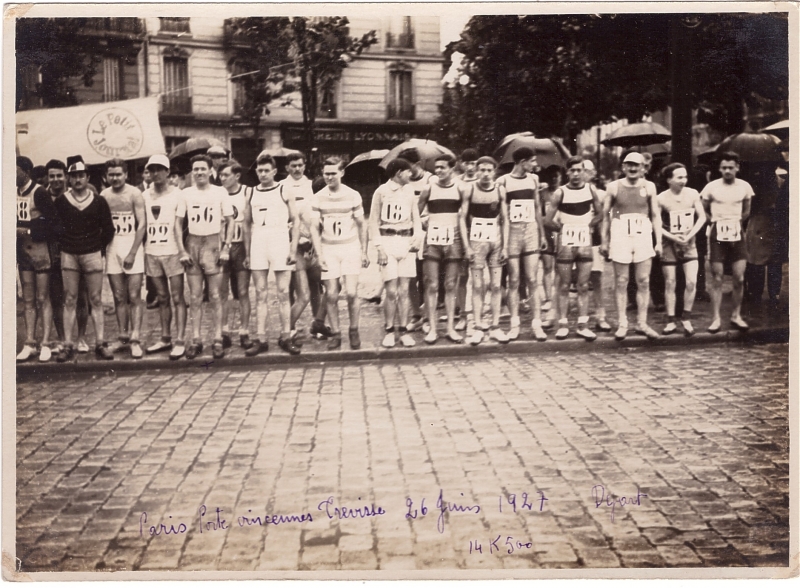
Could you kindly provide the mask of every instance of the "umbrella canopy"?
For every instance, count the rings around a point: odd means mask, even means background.
[[[742,161],[751,163],[758,162],[780,162],[784,161],[780,151],[780,139],[773,135],[765,133],[739,133],[728,137],[721,142],[718,146],[717,151],[719,153],[730,151],[737,153]]]
[[[558,139],[536,138],[533,133],[523,132],[506,136],[494,153],[494,158],[498,160],[499,165],[503,166],[513,162],[513,154],[519,147],[528,147],[534,151],[538,165],[543,168],[555,165],[563,167],[570,154],[564,145]]]
[[[624,126],[614,131],[605,139],[601,143],[607,146],[618,146],[626,148],[636,146],[644,146],[669,141],[672,137],[671,132],[661,125],[653,122],[641,122]]]
[[[205,153],[207,149],[213,146],[221,147],[228,152],[228,147],[221,141],[212,137],[195,137],[187,140],[173,148],[169,155],[170,160],[179,157],[190,157],[196,154]]]
[[[384,157],[389,153],[389,149],[383,149],[379,150],[373,150],[359,154],[345,167],[343,181],[360,182],[380,181],[382,177],[382,170],[379,164]]]
[[[718,145],[717,145],[697,155],[697,163],[712,166],[717,155]]]
[[[422,167],[431,172],[434,172],[435,157],[444,154],[449,154],[455,158],[455,154],[449,149],[431,140],[420,139],[412,138],[398,145],[389,151],[381,160],[379,164],[381,168],[385,169],[391,161],[397,158],[400,152],[410,148],[416,148],[420,158],[420,163]]]
[[[789,135],[789,120],[784,120],[764,128],[762,132],[773,134],[781,139],[788,139]]]
[[[303,154],[298,150],[283,147],[277,148],[271,148],[262,150],[257,157],[261,157],[263,155],[269,155],[276,159],[281,158],[286,158],[292,154]]]

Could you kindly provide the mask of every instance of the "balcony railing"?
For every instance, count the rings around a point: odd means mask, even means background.
[[[84,27],[84,32],[91,34],[92,33],[131,35],[143,35],[145,31],[145,27],[142,19],[130,17],[111,17],[107,18],[88,18]]]
[[[399,105],[387,104],[387,120],[415,120],[415,105],[411,104],[403,105]]]
[[[410,33],[394,34],[390,32],[386,32],[386,49],[414,49],[414,34]]]
[[[166,94],[162,96],[162,104],[161,113],[167,115],[192,115],[192,97],[184,95]]]

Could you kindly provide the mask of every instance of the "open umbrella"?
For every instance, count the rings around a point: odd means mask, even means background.
[[[624,126],[615,130],[605,139],[601,143],[607,146],[618,146],[626,148],[636,146],[642,146],[669,141],[672,137],[671,132],[661,125],[653,122],[640,122]]]
[[[751,163],[760,162],[780,162],[784,161],[780,151],[780,139],[773,135],[765,133],[754,133],[746,132],[732,135],[723,140],[718,146],[717,151],[719,154],[730,151],[737,153],[742,161]]]
[[[697,155],[697,163],[705,165],[712,166],[714,162],[717,155],[719,145],[718,145],[708,149]]]
[[[258,157],[265,155],[269,155],[276,159],[283,158],[287,158],[289,155],[298,153],[298,155],[302,153],[298,150],[283,147],[277,148],[271,148],[265,149],[260,152]]]
[[[536,156],[536,163],[543,168],[555,165],[563,167],[570,154],[564,145],[557,139],[537,138],[530,132],[523,132],[506,136],[494,152],[494,158],[498,160],[499,165],[504,166],[508,164],[513,164],[513,154],[518,148],[527,147],[533,150]]]
[[[784,120],[764,128],[762,132],[773,134],[781,139],[788,139],[789,135],[789,120]]]
[[[379,163],[389,152],[388,148],[387,149],[373,150],[359,154],[345,167],[343,181],[348,182],[367,182],[376,180],[381,181],[381,169]]]
[[[215,146],[221,147],[228,152],[228,147],[221,141],[212,137],[193,137],[179,144],[173,148],[169,155],[169,159],[174,159],[178,157],[190,157],[196,154],[205,153],[210,147]]]
[[[449,149],[431,140],[412,138],[396,146],[387,153],[381,160],[379,164],[381,168],[386,168],[390,162],[398,157],[400,152],[410,148],[416,148],[420,158],[420,163],[422,167],[431,172],[434,172],[435,157],[445,153],[455,157],[455,154]]]

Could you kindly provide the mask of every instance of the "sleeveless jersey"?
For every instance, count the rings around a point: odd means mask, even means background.
[[[695,203],[699,197],[699,193],[692,188],[684,187],[680,194],[676,195],[669,189],[657,195],[661,210],[662,223],[665,229],[671,233],[676,235],[689,233],[694,226],[696,218]]]
[[[567,184],[561,187],[563,195],[562,199],[558,206],[560,219],[563,224],[573,224],[588,225],[592,219],[593,215],[593,199],[591,189],[587,183],[581,189],[571,189]]]
[[[527,175],[521,178],[508,174],[502,177],[502,182],[506,189],[509,209],[509,221],[512,223],[526,223],[535,222],[535,199],[537,187],[537,182],[535,176]]]
[[[243,224],[246,201],[252,193],[253,189],[240,184],[239,190],[234,193],[229,194],[229,199],[233,210],[232,221],[232,228],[233,232],[231,242],[238,243],[243,241]]]
[[[321,237],[322,243],[327,245],[346,244],[359,240],[359,235],[354,219],[364,216],[360,193],[341,183],[336,192],[331,192],[328,185],[317,193],[317,199],[312,208],[314,215],[319,217],[321,225]]]
[[[394,230],[413,230],[412,213],[412,208],[415,204],[416,199],[413,189],[408,185],[402,186],[391,180],[378,188],[381,198],[381,209],[379,213],[379,229],[390,228]]]
[[[287,197],[294,196],[296,207],[298,214],[302,219],[297,221],[300,223],[299,236],[301,242],[310,240],[310,230],[306,224],[301,220],[310,218],[315,196],[312,187],[313,182],[307,176],[302,176],[299,180],[295,180],[292,176],[288,176],[280,182]]]
[[[18,188],[17,199],[17,227],[24,228],[30,228],[30,221],[39,218],[41,215],[40,211],[36,208],[34,200],[34,195],[38,187],[41,189],[36,183],[30,181],[26,190],[21,193]]]
[[[120,192],[114,192],[111,187],[105,189],[99,194],[108,202],[115,230],[115,237],[133,237],[136,230],[136,221],[133,206],[133,198],[134,194],[140,192],[135,187],[125,184]]]
[[[144,243],[145,254],[158,256],[173,255],[178,253],[174,229],[176,217],[184,217],[186,213],[182,196],[177,188],[169,186],[169,190],[165,194],[156,195],[153,186],[143,192],[147,227]]]
[[[477,184],[475,184],[468,210],[468,217],[470,221],[474,218],[493,219],[498,218],[500,213],[499,191],[496,183],[490,190],[485,190]],[[477,195],[479,201],[475,200]]]
[[[640,214],[645,216],[649,216],[650,210],[648,204],[648,188],[647,186],[650,182],[640,180],[633,186],[622,180],[618,180],[609,185],[616,184],[617,188],[614,203],[614,218],[618,218],[622,215],[627,214]],[[649,193],[655,196],[655,190],[650,190]]]
[[[446,226],[456,227],[458,223],[458,215],[461,205],[461,196],[456,183],[448,187],[443,187],[437,182],[430,183],[430,194],[427,204],[427,208],[429,215],[429,225]]]
[[[252,240],[268,238],[276,235],[283,239],[287,236],[289,219],[288,206],[280,184],[276,184],[270,188],[264,189],[259,186],[254,188],[250,199],[252,222]]]

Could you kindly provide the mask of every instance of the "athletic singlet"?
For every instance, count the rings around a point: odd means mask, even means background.
[[[451,186],[443,187],[437,182],[430,183],[430,195],[427,204],[427,208],[429,215],[429,225],[432,224],[439,226],[450,226],[455,227],[458,223],[458,215],[461,205],[461,195],[455,182]]]
[[[471,223],[473,218],[492,219],[498,219],[500,212],[499,191],[496,183],[490,190],[485,190],[476,184],[472,193],[472,197],[469,204],[468,217]],[[478,195],[480,201],[474,200]]]
[[[575,224],[588,225],[592,219],[593,215],[593,199],[591,189],[587,183],[581,188],[577,189],[573,189],[566,185],[561,187],[563,196],[558,206],[561,222],[565,224]]]
[[[408,185],[413,189],[414,193],[417,198],[421,193],[422,189],[431,182],[432,174],[427,171],[423,171],[422,176],[416,179],[411,180]]]
[[[136,220],[133,208],[133,196],[139,190],[132,186],[125,184],[120,192],[114,192],[112,187],[104,189],[100,194],[108,203],[115,229],[115,237],[122,237],[133,236],[136,230]]]
[[[379,212],[379,229],[390,228],[397,231],[413,229],[412,211],[416,198],[412,188],[408,185],[402,186],[391,180],[377,188],[381,198],[381,208]]]
[[[38,186],[33,181],[29,181],[29,183],[24,191],[20,193],[18,188],[17,203],[17,227],[29,228],[31,220],[39,218],[41,215],[40,211],[35,207],[34,198],[34,194]]]
[[[676,235],[689,233],[694,226],[696,218],[695,203],[699,197],[699,193],[692,188],[684,187],[680,194],[676,195],[671,190],[667,190],[657,195],[661,210],[662,223],[665,229],[671,233]]]
[[[314,214],[319,217],[321,224],[321,239],[323,244],[328,245],[347,244],[360,239],[354,219],[364,216],[360,193],[341,183],[338,190],[333,194],[327,186],[317,193],[317,200],[312,209]]]
[[[156,196],[152,187],[143,191],[147,228],[144,246],[146,254],[158,256],[173,255],[178,253],[174,229],[176,216],[185,217],[185,205],[179,190],[173,186],[169,186],[169,190],[165,193]]]
[[[501,177],[502,183],[506,187],[509,210],[509,221],[512,223],[528,223],[536,221],[535,212],[535,198],[537,186],[536,176],[526,174],[521,178],[508,174]]]
[[[239,189],[234,193],[229,194],[230,201],[233,209],[232,222],[233,220],[232,228],[233,230],[231,242],[236,243],[243,241],[243,224],[246,201],[252,194],[253,189],[242,185],[240,185]]]
[[[639,180],[636,185],[632,186],[625,181],[621,180],[617,180],[608,186],[616,184],[617,188],[614,198],[613,213],[613,218],[618,218],[622,215],[629,214],[639,214],[649,217],[650,209],[648,203],[648,190],[647,186],[650,182]],[[649,193],[654,196],[656,190],[650,190]]]
[[[281,238],[287,237],[289,218],[287,203],[280,184],[275,184],[270,188],[264,189],[259,186],[253,189],[250,201],[252,220],[252,232],[253,240],[257,237],[261,239],[277,235]]]

